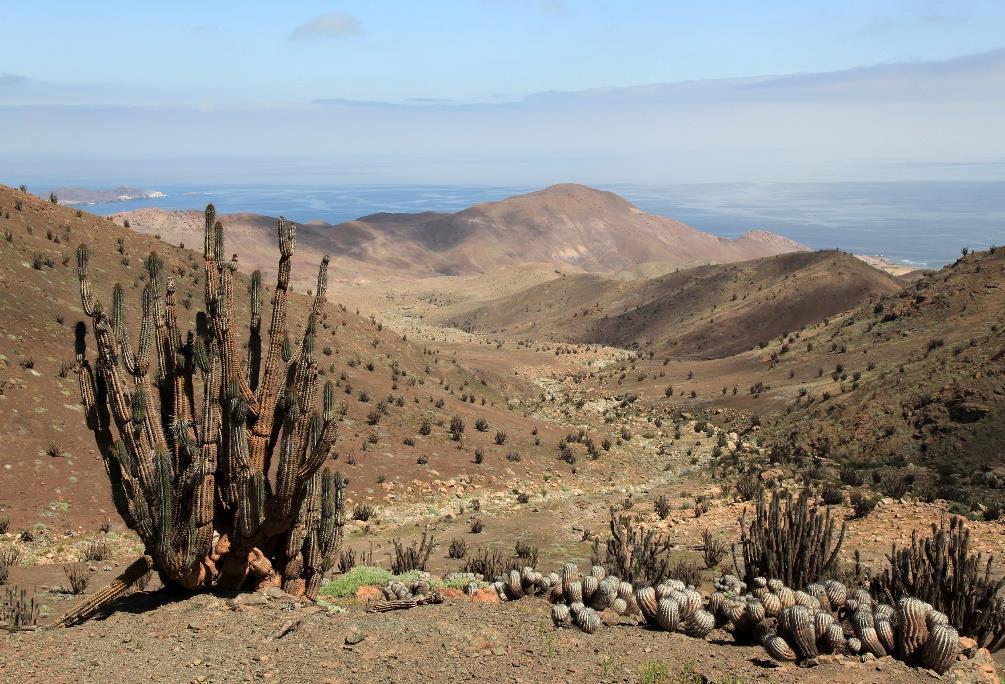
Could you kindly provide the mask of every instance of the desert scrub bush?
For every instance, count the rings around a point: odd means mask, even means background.
[[[693,510],[694,517],[699,518],[709,511],[711,507],[711,503],[707,500],[696,500]]]
[[[485,580],[490,581],[516,567],[512,560],[498,550],[490,550],[480,547],[474,554],[467,557],[462,567],[463,572],[482,576]]]
[[[10,519],[6,509],[4,508],[0,508],[0,535],[5,534],[8,530],[10,523]]]
[[[668,567],[666,579],[676,579],[683,582],[685,585],[697,587],[701,585],[701,574],[702,568],[698,563],[682,558]]]
[[[754,518],[748,522],[746,510],[740,520],[741,534],[740,544],[745,569],[735,568],[750,586],[755,577],[779,578],[789,587],[802,587],[825,578],[836,569],[837,558],[843,543],[847,523],[842,522],[839,532],[831,509],[821,509],[814,506],[811,490],[805,487],[794,499],[791,492],[775,492],[771,497],[763,487],[757,492]]]
[[[391,571],[397,575],[412,571],[425,571],[428,560],[432,552],[437,545],[434,535],[429,534],[428,528],[423,530],[422,536],[419,540],[406,545],[399,539],[392,540],[395,554],[391,566]]]
[[[539,548],[519,539],[515,544],[515,558],[520,561],[523,565],[533,568],[537,566],[539,552]]]
[[[27,590],[8,587],[0,604],[0,622],[11,628],[19,628],[37,625],[40,606],[33,595],[29,595]]]
[[[384,586],[394,578],[393,574],[388,569],[372,566],[357,566],[334,580],[323,583],[317,595],[338,598],[343,598],[355,596],[358,589],[363,586]]]
[[[431,434],[432,426],[431,421],[427,419],[423,419],[420,424],[418,431],[420,435],[427,436]]]
[[[459,442],[465,430],[465,426],[462,417],[454,415],[451,419],[449,427],[449,433],[452,440]]]
[[[717,567],[724,557],[727,549],[724,543],[707,528],[702,531],[702,548],[705,567],[709,569]]]
[[[506,457],[508,461],[513,462],[519,462],[523,459],[518,451],[512,451],[508,453]]]
[[[71,563],[63,566],[64,573],[69,583],[69,589],[72,594],[78,595],[85,592],[90,581],[90,576],[87,571],[86,566],[82,563]]]
[[[860,471],[854,468],[848,466],[841,468],[839,475],[841,482],[850,486],[861,486],[863,483],[863,479]]]
[[[478,418],[475,423],[475,428],[480,432],[484,432],[489,429],[489,425],[488,421],[484,418]]]
[[[99,538],[91,540],[84,554],[85,560],[99,562],[111,558],[112,553],[111,548],[107,540],[103,538]]]
[[[735,484],[735,488],[738,495],[742,501],[752,501],[761,489],[761,485],[759,479],[753,475],[747,475],[740,478]]]
[[[598,539],[593,542],[592,559],[594,565],[601,565],[611,574],[633,583],[639,582],[654,586],[668,576],[669,566],[667,555],[671,545],[669,539],[663,536],[655,529],[644,530],[639,522],[628,514],[618,514],[611,506],[609,523],[610,535],[603,547]]]
[[[980,646],[996,651],[1005,643],[1005,599],[1001,595],[1005,579],[992,576],[992,558],[970,552],[970,535],[963,518],[953,517],[947,526],[944,519],[939,526],[932,525],[930,536],[921,538],[913,531],[910,548],[897,549],[895,544],[887,558],[890,565],[870,582],[870,591],[879,599],[893,602],[908,595],[930,603],[937,610],[945,614],[962,635],[974,638]]]
[[[828,505],[839,505],[843,503],[845,499],[845,494],[841,488],[833,484],[828,483],[823,488],[821,496],[824,503]]]
[[[467,553],[468,545],[466,541],[460,538],[453,538],[450,543],[448,549],[448,557],[452,559],[458,559],[456,560],[464,559]]]
[[[655,513],[656,512],[660,519],[666,519],[671,512],[672,508],[670,502],[665,495],[660,495],[656,500],[655,498],[653,505]]]
[[[479,464],[483,463],[485,454],[483,449],[481,447],[477,447],[474,452],[474,463]]]
[[[865,517],[874,510],[879,500],[874,496],[859,490],[851,492],[850,502],[854,512],[854,517],[860,519]]]
[[[376,512],[374,507],[368,504],[362,503],[355,503],[352,512],[352,519],[358,521],[367,522]]]
[[[9,577],[10,568],[19,564],[22,556],[20,549],[12,545],[0,548],[0,585],[5,584]]]
[[[472,524],[470,529],[471,533],[475,534],[479,534],[483,531],[485,526],[481,519],[476,519]]]
[[[494,438],[495,445],[502,445],[506,443],[507,437],[507,433],[503,431],[497,431]]]

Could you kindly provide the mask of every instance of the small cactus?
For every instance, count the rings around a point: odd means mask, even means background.
[[[916,662],[919,651],[927,639],[929,634],[927,623],[927,617],[931,610],[931,605],[912,597],[905,597],[898,602],[897,607],[898,642],[898,658],[912,664]]]
[[[956,629],[946,624],[937,623],[932,628],[922,652],[922,659],[924,666],[936,672],[941,675],[947,671],[956,660],[960,649],[959,642],[959,635]]]
[[[816,657],[818,653],[816,642],[814,624],[809,610],[803,606],[795,605],[784,609],[780,617],[779,625],[792,640],[792,644],[800,660]]]
[[[584,632],[588,634],[593,634],[600,627],[601,621],[599,614],[591,608],[584,607],[575,617],[575,624]]]
[[[684,623],[683,628],[684,633],[691,637],[700,638],[706,638],[715,626],[715,617],[709,612],[705,610],[699,610],[689,619]]]
[[[680,617],[677,603],[673,600],[669,598],[665,598],[659,601],[654,617],[655,625],[665,631],[673,632],[678,630]],[[640,607],[644,604],[639,601]],[[645,615],[645,608],[642,613]]]
[[[571,627],[573,623],[572,620],[572,616],[569,607],[564,604],[558,603],[552,605],[551,612],[553,622],[556,627],[560,628]]]
[[[797,654],[792,649],[785,639],[769,632],[762,638],[762,645],[774,659],[783,662],[795,662],[797,659]]]
[[[636,590],[635,595],[635,600],[643,616],[647,623],[653,626],[658,626],[657,617],[659,607],[658,604],[655,590],[651,587],[645,586]]]

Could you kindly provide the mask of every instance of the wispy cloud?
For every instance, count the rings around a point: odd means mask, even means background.
[[[329,12],[320,15],[294,28],[290,35],[290,39],[294,41],[335,40],[363,33],[362,27],[357,19],[351,15],[340,12]]]
[[[20,75],[7,72],[0,72],[0,87],[9,87],[23,84],[29,81],[27,77]]]
[[[20,132],[0,150],[0,167],[17,159],[51,160],[61,155],[81,159],[182,158],[208,154],[223,160],[253,153],[265,159],[310,158],[357,170],[373,182],[547,183],[574,178],[586,182],[717,182],[725,180],[1002,178],[1001,166],[986,161],[1005,159],[1000,113],[1005,105],[1005,53],[1004,49],[941,61],[882,64],[841,71],[657,84],[648,86],[548,93],[506,101],[454,101],[427,98],[393,101],[327,99],[301,105],[193,107],[70,107],[54,105],[0,106],[0,129]],[[0,104],[5,94],[22,88],[0,89]]]
[[[554,14],[566,14],[570,10],[563,0],[482,0],[482,4],[491,7],[500,7],[518,9],[529,9],[536,11]]]

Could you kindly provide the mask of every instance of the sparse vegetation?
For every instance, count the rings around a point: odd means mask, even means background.
[[[430,556],[436,545],[435,536],[429,534],[428,528],[423,531],[421,539],[406,546],[400,539],[393,539],[393,544],[395,553],[391,566],[392,573],[398,575],[415,570],[425,571]]]

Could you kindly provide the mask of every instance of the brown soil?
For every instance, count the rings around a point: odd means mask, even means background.
[[[557,630],[551,627],[547,602],[534,598],[502,604],[481,603],[462,598],[449,599],[443,604],[381,614],[365,613],[363,605],[344,602],[347,614],[331,613],[325,607],[294,603],[289,597],[244,596],[233,599],[208,595],[174,598],[155,593],[134,595],[122,601],[114,615],[73,628],[9,634],[0,655],[5,681],[106,682],[111,676],[123,681],[188,682],[280,681],[289,682],[568,682],[832,682],[836,683],[925,681],[931,677],[888,657],[880,660],[848,657],[825,658],[814,668],[779,665],[767,659],[761,647],[735,645],[728,634],[716,631],[706,642],[642,628],[621,620],[589,636],[576,630]],[[945,681],[993,681],[980,667],[991,664],[986,657],[960,663],[944,676]],[[294,623],[297,627],[277,639],[277,632]]]

